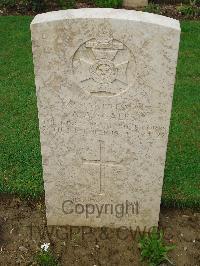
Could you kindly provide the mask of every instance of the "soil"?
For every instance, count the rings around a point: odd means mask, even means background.
[[[54,2],[56,1],[48,1],[48,4],[45,10],[45,11],[38,12],[34,12],[31,8],[32,7],[25,7],[22,5],[15,6],[10,8],[1,8],[0,11],[0,15],[29,15],[34,16],[39,13],[42,13],[62,9]],[[178,4],[163,4],[159,5],[159,15],[161,15],[174,18],[180,20],[186,20],[184,19],[191,20],[200,20],[200,12],[199,10],[199,14],[193,15],[195,14],[185,14],[187,15],[181,14],[181,12],[177,9],[183,4],[179,3],[176,3]],[[93,1],[87,0],[77,0],[75,8],[95,8],[95,5]],[[145,8],[135,8],[135,10],[141,11],[145,11]],[[149,12],[154,13],[154,11],[150,9]],[[200,9],[200,6],[198,6],[198,9]],[[130,9],[132,8],[128,8],[126,9]]]
[[[61,265],[71,266],[72,265],[79,266],[98,266],[103,265],[110,266],[125,265],[138,266],[147,265],[140,262],[140,254],[138,244],[139,231],[135,232],[127,228],[121,229],[96,228],[65,226],[67,227],[51,226],[46,227],[45,209],[44,200],[34,202],[29,200],[21,200],[15,197],[1,196],[0,201],[0,265],[37,265],[35,262],[35,255],[40,249],[42,244],[46,243],[50,243],[50,247],[55,256],[59,261]],[[170,260],[177,266],[200,266],[200,212],[193,210],[182,210],[161,208],[160,220],[159,225],[164,231],[164,237],[167,244],[172,243],[176,245],[175,249],[169,253]]]

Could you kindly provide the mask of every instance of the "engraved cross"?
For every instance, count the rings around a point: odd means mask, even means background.
[[[95,160],[91,160],[83,159],[82,158],[83,164],[87,164],[98,165],[99,167],[99,184],[100,194],[102,191],[102,178],[105,178],[105,167],[108,166],[115,166],[120,165],[120,162],[112,161],[106,161],[105,158],[105,142],[100,140],[99,139],[99,144],[100,150],[99,155],[99,159]]]

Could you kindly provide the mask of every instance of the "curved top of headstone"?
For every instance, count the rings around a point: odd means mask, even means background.
[[[121,9],[103,8],[83,8],[81,9],[74,9],[55,11],[36,15],[31,24],[31,26],[37,24],[56,21],[61,21],[67,19],[81,19],[85,18],[86,19],[108,19],[125,20],[129,20],[137,22],[141,22],[155,24],[165,27],[171,28],[175,29],[180,30],[180,26],[179,21],[171,18],[155,14],[145,12],[130,10]]]

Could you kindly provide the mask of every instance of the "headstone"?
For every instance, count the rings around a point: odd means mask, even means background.
[[[40,134],[47,217],[48,225],[73,225],[118,227],[122,226],[148,228],[158,224],[163,179],[172,101],[180,33],[179,22],[173,19],[152,14],[133,11],[106,9],[81,9],[77,10],[59,11],[37,15],[31,24],[33,53],[35,69],[37,100],[39,115]]]
[[[132,8],[137,7],[143,7],[147,5],[148,5],[148,0],[123,0],[123,6],[126,7]]]

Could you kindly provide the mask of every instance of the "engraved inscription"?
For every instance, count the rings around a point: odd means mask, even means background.
[[[106,161],[105,158],[105,142],[101,140],[99,140],[99,159],[93,160],[82,159],[83,164],[91,164],[99,166],[99,190],[101,194],[102,192],[102,179],[105,178],[105,167],[108,166],[112,166],[110,167],[117,166],[121,166],[121,162],[111,161]]]
[[[134,59],[130,50],[127,46],[120,41],[113,38],[112,31],[107,27],[103,24],[100,28],[96,37],[96,38],[90,40],[81,45],[75,53],[73,59],[73,71],[76,78],[82,88],[87,92],[95,96],[114,96],[126,91],[133,82],[134,78],[135,72],[130,73],[130,67],[132,71],[135,66]]]

